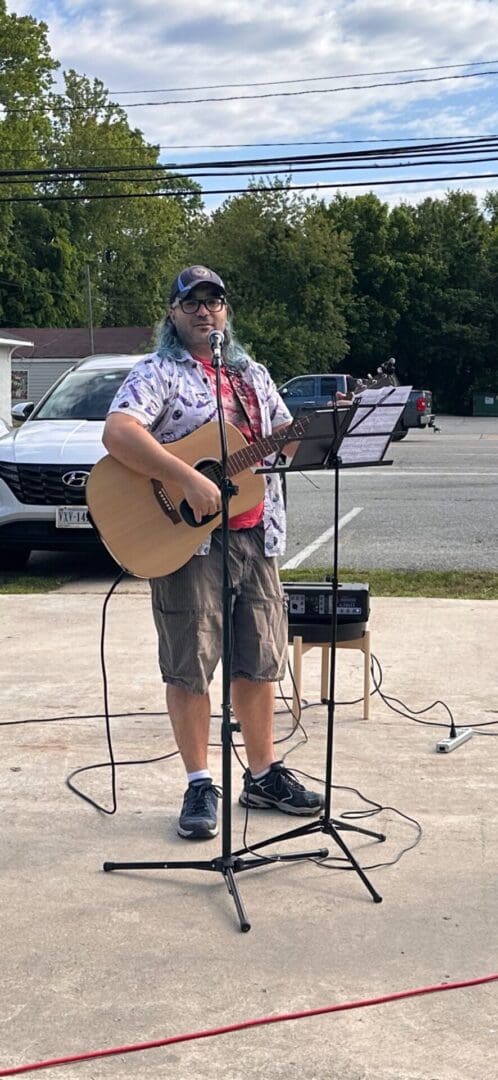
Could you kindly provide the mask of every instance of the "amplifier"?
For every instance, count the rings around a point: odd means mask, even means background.
[[[281,582],[287,600],[288,610],[289,640],[296,636],[302,636],[304,640],[318,640],[331,630],[333,587],[331,582],[308,583],[304,582]],[[364,633],[370,612],[369,593],[369,583],[359,583],[343,584],[339,583],[337,587],[337,640],[360,636]]]

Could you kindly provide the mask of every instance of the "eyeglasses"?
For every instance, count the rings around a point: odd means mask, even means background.
[[[215,296],[201,299],[188,298],[183,300],[178,300],[178,305],[185,314],[197,314],[202,304],[208,312],[213,313],[221,311],[225,305],[226,301],[222,296]]]

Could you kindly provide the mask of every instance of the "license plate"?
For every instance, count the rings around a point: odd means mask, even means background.
[[[91,524],[88,518],[88,508],[85,506],[76,507],[70,506],[60,506],[56,508],[56,519],[55,523],[57,528],[91,528]]]

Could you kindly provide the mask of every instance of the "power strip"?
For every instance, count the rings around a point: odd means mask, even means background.
[[[438,742],[436,746],[437,751],[443,753],[447,753],[453,750],[471,738],[473,734],[473,728],[463,728],[461,729],[456,729],[456,733],[453,737],[449,737]]]

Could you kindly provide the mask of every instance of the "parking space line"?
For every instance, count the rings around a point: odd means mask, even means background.
[[[426,478],[437,477],[474,477],[489,476],[493,477],[498,476],[498,471],[492,471],[487,469],[483,469],[478,471],[461,471],[457,469],[449,470],[434,470],[429,468],[422,470],[410,469],[404,470],[392,469],[384,470],[372,468],[368,469],[356,468],[347,471],[348,476],[367,476],[370,478],[381,474],[390,478],[394,476],[422,476]],[[343,481],[346,474],[346,469],[340,477]]]
[[[311,555],[313,554],[329,540],[333,537],[334,531],[333,526],[322,534],[314,541],[295,556],[282,565],[281,569],[286,570],[295,569]],[[361,507],[355,507],[341,518],[338,526],[340,530],[364,509]]]

